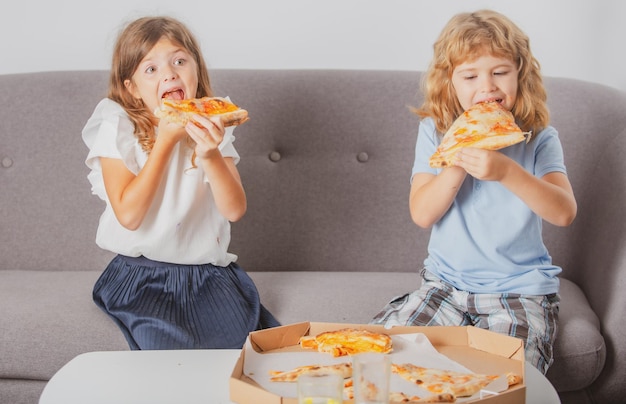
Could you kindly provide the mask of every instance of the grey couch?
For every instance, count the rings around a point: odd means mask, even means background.
[[[247,192],[249,207],[246,217],[233,225],[232,251],[256,282],[264,303],[283,324],[306,320],[357,323],[367,322],[391,297],[417,288],[429,233],[412,224],[408,210],[409,179],[418,120],[406,106],[420,104],[419,73],[382,71],[314,71],[218,70],[211,73],[215,94],[229,96],[250,111],[251,120],[236,131],[236,146],[242,157],[239,167]],[[108,75],[104,70],[0,75],[0,403],[36,403],[45,384],[62,365],[78,354],[89,351],[129,349],[117,327],[91,301],[92,286],[112,255],[98,249],[93,240],[103,203],[90,193],[81,128],[106,90]],[[626,95],[604,86],[562,78],[546,78],[554,127],[559,128],[570,176],[580,206],[575,224],[563,229],[545,225],[545,240],[556,263],[562,266],[560,333],[555,350],[556,362],[547,375],[565,403],[616,402],[626,397],[626,325],[622,317],[626,302],[626,226],[622,215],[626,193]]]

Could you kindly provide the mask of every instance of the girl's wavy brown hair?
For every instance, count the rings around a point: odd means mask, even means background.
[[[144,17],[136,20],[127,25],[118,36],[113,52],[112,67],[110,72],[108,98],[117,102],[125,109],[134,125],[135,133],[142,148],[147,154],[151,151],[155,141],[155,126],[159,123],[151,110],[149,110],[141,99],[136,99],[126,88],[123,81],[130,80],[142,60],[160,39],[164,37],[187,50],[193,57],[198,68],[198,85],[196,97],[212,96],[208,70],[203,58],[198,42],[186,26],[179,21],[169,17]]]
[[[518,84],[517,99],[512,111],[518,124],[523,131],[531,131],[534,135],[547,126],[549,122],[549,113],[546,103],[547,96],[540,71],[540,64],[531,53],[528,36],[506,17],[492,10],[482,10],[471,13],[462,13],[453,17],[444,28],[434,44],[434,55],[430,65],[423,78],[422,85],[424,103],[414,111],[421,117],[433,117],[438,132],[445,133],[455,120],[463,111],[452,83],[452,73],[457,66],[463,63],[473,61],[485,54],[509,59],[518,66]]]

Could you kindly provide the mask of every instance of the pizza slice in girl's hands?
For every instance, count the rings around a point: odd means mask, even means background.
[[[475,104],[458,117],[446,133],[434,154],[430,157],[429,165],[434,168],[448,167],[453,165],[456,153],[464,147],[472,147],[490,150],[496,150],[513,145],[530,138],[530,132],[523,132],[515,122],[513,114],[507,110],[498,102],[493,101]]]
[[[196,114],[207,117],[212,116],[220,116],[225,127],[239,125],[248,120],[248,112],[226,99],[221,97],[202,97],[204,98],[186,99],[179,100],[167,98],[162,99],[160,108],[155,109],[155,114],[158,118],[165,119],[171,122],[179,124],[183,126],[192,120],[193,115]]]

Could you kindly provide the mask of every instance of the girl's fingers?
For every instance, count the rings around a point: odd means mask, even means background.
[[[195,150],[198,157],[202,158],[211,154],[216,150],[223,139],[224,133],[224,127],[219,117],[206,118],[201,116],[196,115],[190,120],[186,126],[187,131],[196,144]]]
[[[221,132],[224,130],[223,124],[221,120],[218,116],[213,116],[209,118],[199,115],[194,115],[192,121],[197,127],[208,129],[206,130],[216,129]]]

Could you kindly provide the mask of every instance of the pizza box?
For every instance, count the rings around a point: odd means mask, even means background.
[[[521,339],[503,335],[471,326],[447,327],[441,326],[415,327],[394,327],[388,330],[379,325],[372,325],[337,323],[304,322],[251,332],[246,343],[255,351],[255,357],[268,353],[285,353],[303,351],[298,345],[299,337],[306,335],[316,335],[321,332],[349,328],[364,329],[375,332],[382,332],[391,335],[422,333],[439,353],[476,373],[491,374],[502,374],[512,371],[524,378],[524,347]],[[269,391],[244,373],[244,368],[246,348],[242,350],[229,379],[230,400],[239,404],[297,404],[297,398],[284,396]],[[466,399],[459,398],[456,402],[499,404],[524,404],[526,391],[525,380],[497,394],[486,395],[482,398]],[[344,404],[353,404],[353,400],[344,400]]]

